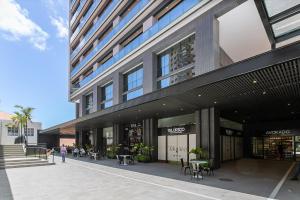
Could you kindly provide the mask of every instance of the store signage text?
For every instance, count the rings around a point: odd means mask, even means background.
[[[266,135],[286,135],[291,134],[291,130],[277,130],[273,131],[266,131]]]
[[[186,131],[185,127],[178,127],[174,128],[168,128],[168,131],[167,129],[168,133],[175,134],[180,134],[185,132]]]

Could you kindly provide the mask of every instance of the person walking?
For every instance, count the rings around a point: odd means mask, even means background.
[[[298,180],[298,178],[300,174],[300,162],[298,162],[298,164],[295,175],[290,179],[292,180]]]
[[[65,144],[63,144],[60,150],[60,151],[62,158],[62,162],[65,162],[65,158],[67,153],[67,150],[65,146],[63,145]]]

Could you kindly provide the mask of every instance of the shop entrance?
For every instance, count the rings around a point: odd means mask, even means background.
[[[297,154],[297,146],[299,145],[300,148],[300,143],[296,142],[295,143],[294,137],[296,136],[265,136],[263,137],[253,137],[252,140],[252,153],[254,157],[266,159],[281,160],[290,160],[294,159]]]
[[[196,147],[196,134],[184,134],[182,135],[168,135],[158,136],[158,159],[164,161],[178,162],[179,164],[181,157],[185,163],[189,160],[194,159],[195,159],[195,155],[189,154],[189,152],[191,149]]]

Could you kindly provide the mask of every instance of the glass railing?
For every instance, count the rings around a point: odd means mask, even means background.
[[[184,14],[189,10],[203,0],[184,0],[172,10],[163,17],[155,24],[150,28],[135,39],[126,46],[119,52],[114,56],[98,67],[93,73],[86,77],[75,86],[74,86],[72,91],[75,91],[88,83],[97,76],[101,74],[106,70],[119,61],[127,55],[146,41],[166,27],[171,23]]]
[[[72,25],[79,14],[85,4],[87,0],[80,0],[80,4],[77,9],[73,16],[72,17],[70,22],[71,24]]]
[[[81,49],[85,44],[94,34],[106,20],[108,16],[110,16],[113,11],[114,10],[116,5],[121,1],[119,0],[113,0],[107,7],[103,12],[100,17],[99,17],[97,21],[92,27],[86,34],[76,48],[72,51],[71,55],[71,59],[72,59],[78,54]]]
[[[80,22],[76,29],[72,35],[70,39],[71,41],[71,43],[78,34],[82,28],[86,23],[86,22],[95,10],[102,0],[94,0],[93,4],[91,6],[88,11],[84,16],[82,20]]]
[[[72,9],[76,1],[77,0],[71,0],[70,7],[70,11]]]
[[[149,1],[150,0],[140,0],[128,14],[111,30],[97,45],[81,62],[79,62],[77,66],[72,70],[71,75],[72,76],[73,76],[92,58],[99,52],[99,50],[103,48],[117,33],[118,32],[144,7]]]

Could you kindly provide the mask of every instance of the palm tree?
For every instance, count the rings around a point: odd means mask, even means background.
[[[23,118],[24,122],[24,130],[26,130],[26,140],[28,143],[28,129],[27,129],[29,121],[30,122],[32,122],[32,113],[34,109],[35,108],[29,107],[24,107],[19,105],[15,105],[16,108],[20,109],[20,110],[22,114],[24,119]]]
[[[11,118],[16,126],[20,128],[21,142],[23,142],[23,136],[22,131],[25,123],[25,119],[24,115],[20,112],[17,111],[13,113],[15,114],[11,117]]]

